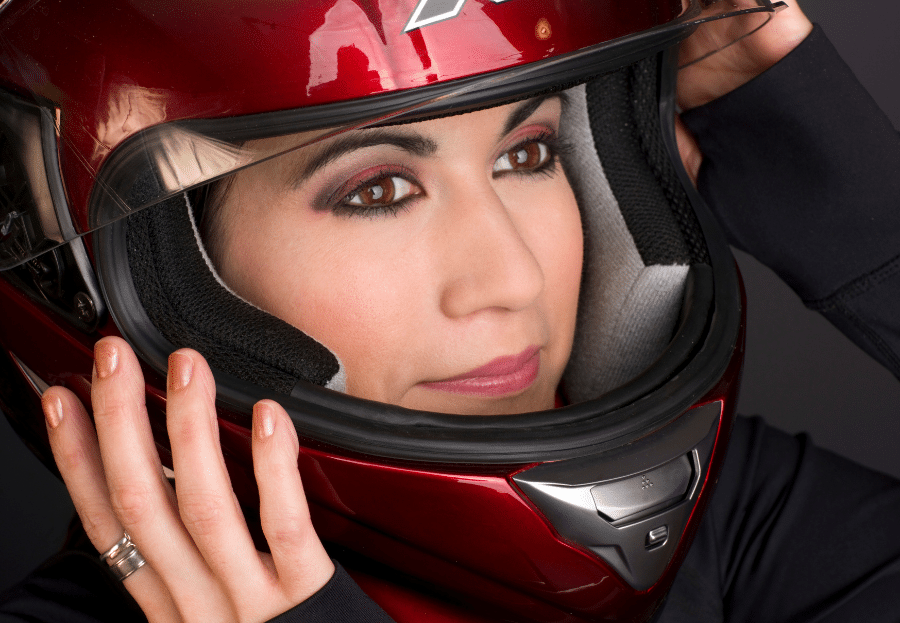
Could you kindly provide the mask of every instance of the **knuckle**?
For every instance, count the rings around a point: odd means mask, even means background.
[[[109,415],[114,416],[120,413],[144,409],[143,400],[143,385],[126,374],[125,378],[120,378],[114,383],[97,382],[92,386],[91,401],[95,416]]]
[[[78,445],[65,445],[61,447],[58,445],[53,448],[53,454],[59,469],[62,474],[77,474],[82,471],[88,461],[88,458],[83,448]]]
[[[183,521],[191,534],[200,537],[215,533],[222,524],[226,514],[227,505],[231,500],[217,492],[203,492],[192,492],[188,495],[179,495],[178,500],[179,510]]]
[[[315,539],[315,534],[310,523],[302,521],[293,521],[282,519],[267,518],[264,529],[264,533],[269,546],[274,550],[303,550]]]
[[[149,487],[135,482],[117,487],[113,487],[111,494],[111,500],[113,509],[124,525],[129,526],[140,524],[153,514],[153,496]]]
[[[173,445],[182,448],[190,448],[202,445],[210,437],[209,424],[201,420],[204,418],[194,417],[186,417],[170,409],[167,419],[167,426],[169,435]]]
[[[108,504],[103,501],[89,501],[80,503],[77,508],[79,518],[88,537],[97,547],[101,551],[107,541],[117,538],[121,530]]]
[[[279,485],[283,485],[283,483],[288,483],[297,478],[297,472],[298,470],[296,462],[287,462],[283,460],[273,460],[264,466],[266,477],[270,479],[272,483]]]

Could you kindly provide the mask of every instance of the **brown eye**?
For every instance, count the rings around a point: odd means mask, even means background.
[[[351,205],[370,207],[385,207],[402,200],[410,196],[422,192],[413,184],[400,176],[384,176],[368,182],[361,188],[347,196],[346,202]]]
[[[537,169],[548,162],[550,158],[550,152],[549,148],[544,142],[533,141],[518,146],[506,152],[495,161],[493,168],[493,172],[511,171],[529,171]]]

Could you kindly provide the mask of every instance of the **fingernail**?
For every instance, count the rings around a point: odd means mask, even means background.
[[[115,372],[118,364],[118,351],[114,344],[107,342],[98,342],[95,348],[95,369],[97,377],[101,379],[108,377]]]
[[[45,393],[41,400],[47,423],[51,429],[56,429],[62,421],[63,413],[62,404],[60,398],[52,394]]]
[[[269,404],[263,403],[257,403],[254,407],[254,414],[256,419],[255,426],[257,437],[261,440],[265,440],[274,434],[275,420],[275,416],[273,408]]]
[[[177,391],[186,387],[191,381],[193,369],[193,362],[191,358],[185,355],[176,352],[170,355],[168,361],[169,368],[168,375],[168,391]]]

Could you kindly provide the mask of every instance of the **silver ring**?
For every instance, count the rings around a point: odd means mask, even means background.
[[[100,555],[100,560],[104,561],[108,564],[113,575],[120,581],[124,580],[147,562],[141,555],[127,533],[126,531],[121,539],[108,550]]]

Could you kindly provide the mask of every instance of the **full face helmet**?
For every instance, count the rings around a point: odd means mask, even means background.
[[[260,398],[274,398],[289,411],[301,439],[300,467],[317,532],[362,586],[397,620],[646,621],[658,610],[693,538],[723,462],[742,360],[742,298],[733,259],[677,159],[673,127],[677,44],[707,20],[775,10],[769,3],[735,9],[671,0],[542,2],[527,0],[335,0],[215,2],[7,0],[0,2],[0,284],[3,409],[22,438],[52,467],[38,397],[49,384],[65,384],[89,404],[93,344],[103,335],[120,334],[133,346],[144,367],[149,415],[163,463],[170,462],[164,417],[167,356],[178,347],[194,347],[208,359],[216,377],[222,447],[235,489],[251,523],[258,505],[250,458],[251,407]],[[567,404],[546,412],[480,417],[414,411],[345,395],[341,360],[315,339],[240,299],[218,278],[196,226],[209,185],[247,168],[354,129],[458,114],[565,90],[561,131],[573,146],[563,165],[579,204],[586,243],[575,343],[562,385]]]

